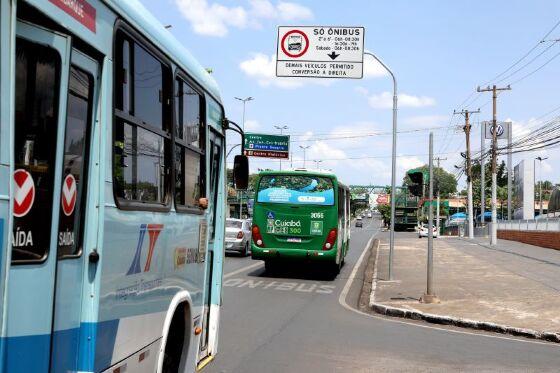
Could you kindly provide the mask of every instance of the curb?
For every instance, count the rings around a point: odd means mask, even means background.
[[[492,323],[493,322],[480,321],[450,316],[432,314],[419,311],[400,308],[385,305],[381,303],[375,302],[375,292],[377,285],[377,266],[379,254],[379,240],[376,249],[374,269],[369,305],[370,309],[379,314],[386,316],[403,318],[431,323],[441,325],[449,325],[457,327],[479,330],[511,335],[557,343],[560,343],[560,333],[538,331],[530,329],[520,328]]]

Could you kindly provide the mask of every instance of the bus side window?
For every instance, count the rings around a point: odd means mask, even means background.
[[[205,128],[203,118],[203,107],[204,101],[203,96],[184,80],[179,77],[175,80],[175,142],[174,146],[175,158],[175,204],[179,212],[185,208],[198,208],[199,199],[205,196],[205,166],[206,162],[205,153]]]
[[[91,114],[91,106],[93,79],[91,75],[77,68],[72,65],[70,72],[64,152],[63,174],[59,220],[58,257],[81,255],[83,225],[85,214],[81,212],[85,207],[87,178],[86,171],[89,152],[89,134]]]
[[[18,38],[16,43],[15,90],[15,134],[14,153],[15,165],[14,180],[19,186],[19,192],[14,195],[14,204],[22,207],[14,210],[13,238],[12,243],[12,262],[38,262],[47,258],[50,243],[55,169],[55,153],[57,135],[61,61],[57,52],[53,49]],[[59,207],[57,202],[54,206]]]
[[[171,106],[168,102],[172,94],[170,68],[146,48],[123,31],[118,30],[116,40],[116,52],[115,77],[116,103],[114,133],[114,188],[118,203],[126,205],[129,201],[142,203],[144,209],[154,205],[165,206],[169,202],[171,155]]]

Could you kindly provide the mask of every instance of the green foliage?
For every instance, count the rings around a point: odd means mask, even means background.
[[[457,189],[457,181],[454,175],[446,171],[440,167],[434,167],[434,192],[439,188],[441,198],[446,198],[450,195],[456,193]],[[414,170],[420,171],[426,174],[429,174],[429,168],[427,164],[423,166],[415,169]],[[407,173],[403,180],[403,186],[408,187],[412,183]],[[427,183],[426,179],[424,182]]]
[[[391,208],[389,204],[378,204],[376,208],[382,216],[385,221],[389,223],[390,222]]]

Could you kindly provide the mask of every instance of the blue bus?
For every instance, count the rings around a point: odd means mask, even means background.
[[[225,132],[228,127],[216,82],[163,26],[135,0],[0,0],[0,299],[0,372],[191,372],[209,362],[216,353],[220,315],[225,213]],[[247,184],[247,159],[237,155],[234,173],[241,189]]]

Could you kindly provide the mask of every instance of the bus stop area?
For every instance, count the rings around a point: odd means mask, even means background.
[[[499,239],[497,245],[489,246],[488,239],[478,238],[473,239],[445,237],[434,239],[434,289],[440,303],[425,304],[418,301],[426,290],[427,238],[419,239],[417,233],[397,233],[395,240],[393,280],[388,282],[389,232],[383,232],[378,237],[380,241],[377,251],[373,251],[369,261],[376,260],[369,274],[373,278],[368,306],[378,313],[394,316],[423,320],[439,324],[447,324],[560,342],[560,317],[557,312],[560,307],[560,251]]]

